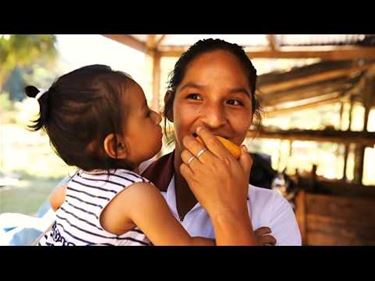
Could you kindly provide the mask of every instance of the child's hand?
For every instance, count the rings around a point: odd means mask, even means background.
[[[270,236],[271,230],[269,227],[261,227],[255,230],[255,234],[258,246],[275,246],[276,242],[277,242],[275,238],[271,235]]]

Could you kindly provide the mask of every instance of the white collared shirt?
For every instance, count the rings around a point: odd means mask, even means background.
[[[249,185],[249,198],[248,202],[249,216],[251,213],[252,225],[254,230],[260,227],[265,226],[271,228],[272,234],[277,241],[277,245],[301,245],[301,236],[296,219],[295,215],[288,201],[277,192],[271,190]],[[176,204],[175,181],[173,177],[168,187],[167,192],[162,192],[173,214],[181,223],[191,236],[200,236],[215,239],[213,228],[208,214],[202,206],[198,203],[186,214],[182,221],[179,219]]]

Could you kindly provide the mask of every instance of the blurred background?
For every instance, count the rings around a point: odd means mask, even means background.
[[[53,152],[49,145],[48,138],[43,132],[30,132],[27,127],[38,112],[37,101],[25,97],[23,89],[29,83],[41,88],[48,88],[57,77],[76,68],[90,64],[106,64],[115,69],[127,72],[143,87],[150,106],[155,110],[161,110],[169,74],[179,56],[193,43],[202,38],[219,38],[244,46],[258,73],[258,94],[263,110],[262,126],[257,129],[251,128],[245,143],[253,155],[255,162],[251,178],[252,184],[276,190],[288,199],[295,211],[305,245],[375,245],[375,36],[362,34],[286,35],[269,34],[245,35],[174,35],[170,34],[134,35],[118,34],[96,35],[12,35],[2,34],[0,38],[0,214],[11,212],[35,216],[48,195],[60,180],[74,171],[74,167],[68,167]],[[168,152],[174,147],[164,145],[161,154]]]

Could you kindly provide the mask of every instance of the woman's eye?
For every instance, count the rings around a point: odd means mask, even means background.
[[[197,100],[201,100],[202,99],[200,95],[196,93],[192,93],[187,95],[187,99]]]
[[[233,99],[230,100],[229,101],[228,99],[227,104],[236,106],[240,106],[244,104],[241,102],[241,101]]]

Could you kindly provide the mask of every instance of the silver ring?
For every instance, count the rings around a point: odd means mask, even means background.
[[[193,156],[191,156],[187,162],[188,165],[190,165],[190,163],[196,158],[193,154]]]
[[[196,157],[199,158],[202,154],[206,152],[208,150],[206,148],[202,148],[197,154]]]

